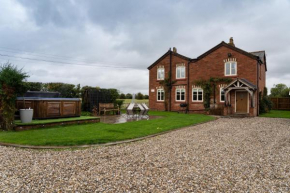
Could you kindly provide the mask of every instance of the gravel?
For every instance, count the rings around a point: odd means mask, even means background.
[[[221,118],[215,121],[183,129],[134,143],[104,147],[97,147],[85,149],[55,151],[57,150],[33,150],[8,147],[0,147],[0,192],[290,192],[290,119],[260,118]]]

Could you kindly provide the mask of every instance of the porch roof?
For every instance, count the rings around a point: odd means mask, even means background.
[[[230,83],[227,87],[224,88],[224,90],[228,90],[230,87],[234,88],[241,89],[246,87],[252,90],[256,90],[257,88],[257,86],[253,84],[253,83],[246,79],[242,78],[238,79],[240,78],[238,78],[236,79]]]

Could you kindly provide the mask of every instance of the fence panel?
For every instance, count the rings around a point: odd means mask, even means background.
[[[272,109],[277,110],[290,110],[290,98],[282,97],[284,98],[280,97],[282,98],[275,97],[277,98],[271,98],[271,100],[273,104],[273,105]]]

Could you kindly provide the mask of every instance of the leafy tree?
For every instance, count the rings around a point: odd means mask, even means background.
[[[132,99],[132,94],[128,93],[126,95],[126,99]]]
[[[265,113],[271,110],[272,108],[272,101],[270,100],[270,96],[269,98],[267,91],[268,92],[266,87],[265,87],[262,95],[262,92],[259,93],[259,113],[262,114],[260,113]]]
[[[144,99],[149,99],[149,95],[144,95]]]
[[[17,96],[18,95],[23,95],[27,90],[26,83],[25,85],[24,80],[28,77],[30,77],[24,72],[22,72],[22,69],[17,69],[17,67],[9,63],[7,63],[0,66],[0,88],[1,104],[2,118],[3,120],[1,124],[1,127],[6,130],[12,130],[13,128],[14,116],[16,109],[15,104]]]
[[[112,89],[107,89],[110,91],[111,99],[112,102],[115,102],[117,98],[118,100],[119,96],[119,91],[116,89],[110,88]]]
[[[119,97],[119,99],[126,99],[126,95],[123,93],[121,93]]]
[[[40,82],[25,82],[26,86],[28,91],[41,91],[43,88],[43,84]]]
[[[273,86],[275,87],[271,88],[271,95],[269,96],[274,97],[290,97],[289,95],[290,87],[289,88],[284,84],[281,83],[279,84]]]
[[[141,100],[144,98],[143,94],[140,92],[138,92],[136,96],[136,99]]]
[[[76,94],[75,85],[71,84],[59,83],[45,83],[44,86],[45,90],[50,91],[59,92],[62,98],[72,98],[76,97]]]

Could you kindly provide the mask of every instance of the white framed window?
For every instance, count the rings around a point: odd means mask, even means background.
[[[185,66],[177,66],[176,69],[176,79],[180,79],[185,78]]]
[[[220,88],[220,102],[225,102],[225,95],[224,88]]]
[[[157,92],[157,101],[164,101],[164,90],[162,89],[158,89]]]
[[[157,80],[164,80],[164,68],[158,68],[157,71]]]
[[[237,75],[237,63],[232,61],[230,62],[226,62],[225,65],[225,74],[226,76],[230,76]]]
[[[180,88],[176,89],[176,101],[185,101],[185,89],[183,88]]]
[[[195,102],[203,102],[203,89],[199,88],[194,88],[192,92],[192,101]]]

